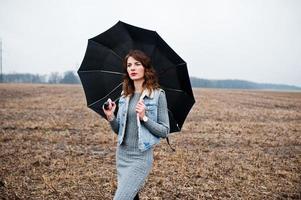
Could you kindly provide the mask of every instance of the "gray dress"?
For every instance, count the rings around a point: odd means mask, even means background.
[[[136,120],[137,116],[135,109],[141,93],[135,93],[130,97],[128,112],[126,128],[124,139],[122,144],[117,147],[116,156],[117,177],[118,181],[118,186],[113,200],[132,200],[141,188],[150,172],[152,167],[153,159],[153,147],[147,150],[142,152],[138,147],[138,129]],[[169,128],[169,121],[168,117],[167,104],[165,95],[162,91],[159,96],[158,109],[158,121],[156,122],[149,119],[146,123],[142,122],[145,127],[149,129],[151,133],[157,136],[161,137],[165,137],[168,132]],[[110,122],[112,128],[114,132],[118,134],[119,125],[116,119]]]

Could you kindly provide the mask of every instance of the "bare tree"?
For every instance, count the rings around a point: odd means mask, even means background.
[[[52,84],[56,84],[61,82],[62,76],[57,72],[52,72],[49,76],[48,83]]]

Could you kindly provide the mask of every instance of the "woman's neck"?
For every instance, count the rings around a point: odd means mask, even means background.
[[[140,93],[141,93],[143,89],[143,85],[144,79],[142,79],[134,81],[135,92]]]

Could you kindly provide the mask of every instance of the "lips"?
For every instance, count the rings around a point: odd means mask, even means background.
[[[131,76],[136,76],[138,74],[136,73],[130,73]]]

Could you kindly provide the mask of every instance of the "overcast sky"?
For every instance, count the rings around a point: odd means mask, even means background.
[[[120,20],[133,25],[157,31],[166,42],[187,62],[190,76],[212,79],[241,79],[265,83],[281,83],[301,86],[301,0],[188,0],[184,1],[166,0],[133,1],[97,0],[0,0],[0,35],[3,45],[3,73],[22,72],[27,72],[43,74],[72,70],[77,71],[85,52],[88,39],[97,35],[111,27]]]

